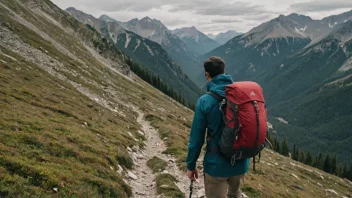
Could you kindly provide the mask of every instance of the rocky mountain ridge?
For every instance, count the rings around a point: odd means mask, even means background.
[[[237,36],[243,34],[234,30],[229,30],[226,32],[222,32],[216,35],[212,34],[210,34],[206,35],[210,38],[214,39],[216,41],[220,44],[222,45],[224,44],[233,38]]]
[[[113,21],[118,23],[127,30],[158,43],[167,51],[170,56],[182,69],[186,73],[193,79],[195,75],[199,74],[201,71],[200,63],[198,59],[198,55],[185,44],[180,38],[173,34],[171,32],[167,27],[158,20],[147,17],[140,19],[133,19],[129,21],[125,22],[120,22],[105,15],[100,18],[107,21]]]
[[[220,44],[215,41],[216,40],[211,39],[203,33],[196,29],[197,28],[193,26],[191,27],[187,27],[173,30],[172,33],[173,34],[177,36],[186,43],[188,47],[199,55],[202,55],[220,46]]]
[[[178,91],[181,96],[191,103],[195,103],[200,93],[199,89],[182,70],[170,57],[168,53],[164,50],[162,46],[155,42],[144,38],[133,32],[124,28],[124,25],[113,20],[105,17],[106,21],[94,18],[90,15],[84,13],[73,8],[65,10],[81,22],[90,24],[106,38],[116,45],[115,46],[134,60],[139,63],[146,66],[149,70],[153,72],[173,88]],[[143,21],[148,20],[146,17]]]

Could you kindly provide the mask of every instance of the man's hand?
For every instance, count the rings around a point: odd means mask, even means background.
[[[193,181],[197,181],[198,177],[198,170],[196,169],[192,171],[188,171],[187,174],[188,178]]]

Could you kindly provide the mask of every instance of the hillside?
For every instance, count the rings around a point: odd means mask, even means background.
[[[287,136],[293,144],[293,141],[303,148],[311,151],[317,155],[320,151],[336,153],[340,161],[350,161],[352,154],[352,150],[348,146],[350,139],[351,131],[352,107],[351,66],[350,61],[352,53],[352,20],[341,25],[327,37],[321,41],[303,50],[299,53],[269,68],[268,69],[264,79],[259,79],[265,82],[264,87],[266,91],[269,111],[273,117],[283,117],[290,125],[279,123],[281,133],[280,136]],[[301,141],[303,135],[305,140]]]
[[[0,182],[0,197],[110,197],[155,196],[160,193],[170,197],[183,197],[187,191],[189,182],[184,175],[189,130],[193,112],[166,96],[143,81],[131,71],[125,63],[126,57],[113,46],[106,43],[99,33],[79,22],[47,0],[7,0],[0,2]],[[244,192],[250,197],[320,197],[349,196],[351,192],[351,182],[313,169],[270,151],[266,150],[256,173],[250,171],[245,181]],[[195,196],[205,194],[201,187],[196,183]]]
[[[153,73],[158,76],[171,87],[177,91],[182,97],[186,99],[189,103],[194,104],[199,96],[201,92],[197,86],[170,57],[160,44],[157,43],[148,39],[143,38],[137,34],[127,30],[119,23],[115,21],[106,22],[106,21],[98,19],[81,11],[71,8],[65,10],[75,18],[84,24],[88,24],[92,26],[111,42],[114,43],[117,48],[133,59],[133,60],[146,67]]]

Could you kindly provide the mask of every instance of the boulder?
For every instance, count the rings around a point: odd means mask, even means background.
[[[335,190],[331,189],[326,189],[325,192],[327,193],[336,194],[334,195],[338,196],[338,194]]]
[[[165,188],[163,189],[168,188],[169,188],[169,185],[164,185],[166,184],[162,185],[161,184],[160,188]]]
[[[130,179],[137,180],[138,178],[135,174],[129,171],[128,170],[127,174]]]
[[[166,170],[165,169],[162,173],[164,174],[168,174],[169,172]]]

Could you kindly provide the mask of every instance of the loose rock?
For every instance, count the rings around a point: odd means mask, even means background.
[[[326,189],[325,191],[326,193],[330,193],[334,194],[338,196],[338,193],[334,190],[330,189]]]
[[[127,173],[129,178],[134,179],[132,180],[137,180],[138,178],[135,174],[129,171]]]

